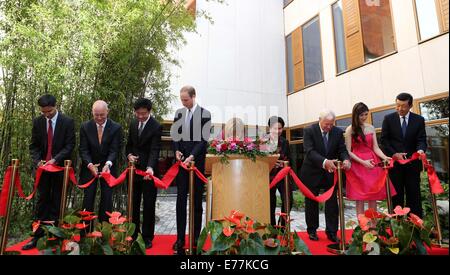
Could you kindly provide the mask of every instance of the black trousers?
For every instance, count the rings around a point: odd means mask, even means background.
[[[337,200],[337,189],[336,187],[331,197],[325,203],[325,211],[326,229],[326,233],[335,234],[338,229],[338,224],[339,212]],[[316,231],[319,226],[319,206],[318,202],[305,198],[305,216],[307,227],[307,232],[310,233],[316,232]],[[308,187],[315,196],[319,195],[320,189],[326,189],[326,190],[332,186],[332,181],[325,184],[326,185],[308,186]]]
[[[270,195],[271,223],[272,225],[276,225],[277,223],[283,226],[285,226],[286,222],[285,218],[284,218],[280,216],[276,222],[276,217],[275,213],[276,209],[276,201],[277,203],[276,195],[276,191],[278,190],[280,194],[282,202],[281,208],[281,212],[284,213],[288,213],[285,206],[286,204],[286,193],[284,181],[282,179],[276,186],[271,189],[270,190]],[[289,198],[289,213],[292,208],[293,202],[293,195],[291,186],[289,184],[289,192],[288,190]]]
[[[58,223],[60,213],[61,197],[63,183],[64,173],[62,172],[51,173],[47,172],[43,172],[41,176],[40,182],[38,188],[38,195],[35,214],[35,219],[43,221],[54,221],[56,226]],[[44,236],[45,231],[40,228],[34,234],[35,237],[40,237]]]
[[[152,241],[154,237],[155,221],[155,209],[157,193],[157,189],[155,186],[153,181],[143,180],[143,176],[135,175],[133,189],[133,212],[132,221],[136,226],[135,232],[132,238],[136,238],[138,233],[141,233],[143,238]],[[143,197],[143,212],[142,229],[141,226],[141,221],[140,217],[141,203]]]
[[[389,175],[397,193],[396,195],[392,197],[393,207],[399,205],[402,207],[409,207],[412,213],[416,214],[417,216],[422,217],[423,213],[421,202],[420,181],[420,174],[422,167],[421,161],[417,160],[404,165],[396,163],[393,168],[389,171]],[[405,202],[405,194],[406,196],[406,205]]]
[[[100,222],[108,221],[109,217],[106,213],[106,211],[111,212],[112,210],[112,188],[108,186],[104,179],[100,178],[99,180],[95,180],[88,188],[84,189],[83,209],[86,209],[87,211],[94,212],[95,200],[96,192],[98,183],[100,180],[100,185],[101,191],[99,209],[98,214]]]
[[[177,198],[176,209],[177,231],[177,242],[185,243],[186,228],[187,218],[187,195],[189,192],[189,174],[185,169],[180,169],[178,175],[176,179],[177,185]],[[195,180],[194,189],[194,239],[197,240],[200,234],[202,222],[203,207],[202,206],[202,198],[205,185],[198,177],[194,176]],[[196,167],[202,172],[205,172],[200,167]]]

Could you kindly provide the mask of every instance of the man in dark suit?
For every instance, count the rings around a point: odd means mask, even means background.
[[[33,120],[31,143],[29,148],[35,169],[43,165],[56,164],[54,165],[64,166],[64,160],[71,159],[71,155],[75,145],[75,138],[74,123],[73,119],[66,116],[59,112],[56,107],[56,98],[49,94],[41,96],[38,100],[38,104],[42,115]],[[43,221],[53,221],[57,224],[59,217],[62,187],[63,177],[63,171],[55,173],[44,172],[41,177],[38,189],[38,198],[36,208],[35,219]],[[40,227],[35,233],[31,241],[22,247],[23,250],[28,250],[35,247],[39,238],[44,236],[44,232]]]
[[[343,132],[340,128],[334,127],[335,113],[329,110],[323,110],[320,115],[318,124],[314,124],[304,129],[304,145],[305,158],[301,168],[300,177],[301,181],[317,196],[320,189],[328,189],[333,185],[334,173],[337,168],[335,165],[334,160],[338,159],[343,161],[343,169],[350,169],[350,164],[348,152],[345,145]],[[336,192],[337,187],[332,196],[325,203],[326,232],[328,239],[334,242],[339,241],[336,235],[338,228],[338,208]],[[305,197],[305,214],[307,226],[307,231],[311,240],[317,241],[318,237],[316,231],[319,226],[319,208],[317,202]]]
[[[195,161],[195,165],[203,174],[205,167],[205,159],[210,132],[211,124],[211,116],[210,112],[196,104],[196,92],[194,88],[190,86],[185,86],[180,91],[180,98],[184,108],[178,109],[175,114],[174,122],[171,128],[171,136],[172,136],[176,160],[182,160],[187,166],[191,161]],[[189,173],[183,169],[180,169],[176,180],[177,184],[177,202],[176,206],[177,228],[177,240],[172,247],[176,251],[182,250],[185,244],[187,205],[187,196],[189,189]],[[202,197],[204,189],[204,184],[199,178],[195,177],[194,196],[194,239],[197,240],[199,236],[201,228],[203,208],[202,207]]]
[[[92,111],[93,119],[82,124],[80,128],[80,144],[79,149],[82,162],[80,173],[80,182],[83,183],[87,182],[99,173],[99,166],[102,172],[110,172],[113,176],[117,177],[117,157],[120,150],[123,136],[122,132],[122,128],[119,124],[108,118],[108,106],[105,101],[99,100],[93,104]],[[108,221],[108,217],[105,211],[112,212],[112,188],[108,186],[104,179],[100,178],[101,193],[99,209],[99,222]],[[95,198],[98,181],[94,181],[88,188],[84,189],[83,209],[90,211],[94,211]]]
[[[414,153],[424,154],[427,148],[426,139],[425,122],[422,116],[409,112],[413,104],[413,98],[410,94],[402,93],[396,97],[396,112],[385,116],[382,126],[381,142],[384,153],[396,160],[409,158]],[[396,163],[389,173],[390,178],[398,194],[392,198],[394,207],[398,205],[404,208],[405,202],[405,194],[406,196],[406,206],[410,208],[412,213],[422,217],[422,212],[420,188],[420,177],[421,165],[420,160],[417,160],[404,165]]]
[[[282,135],[283,129],[285,125],[284,120],[280,117],[274,116],[269,118],[268,124],[270,132],[269,139],[277,145],[276,153],[280,154],[279,159],[270,173],[270,182],[284,166],[284,161],[289,161],[290,165],[292,163],[290,160],[289,141],[285,139]],[[274,187],[270,190],[271,225],[276,225],[276,219],[275,214],[277,197],[276,199],[276,191],[278,190],[280,194],[282,202],[281,209],[281,213],[286,213],[290,212],[293,203],[292,199],[293,199],[292,189],[289,185],[288,197],[289,195],[289,208],[290,209],[286,210],[286,193],[285,188],[284,181],[281,181]],[[279,217],[278,224],[285,226],[286,222],[284,217]]]
[[[161,143],[162,128],[158,121],[151,115],[152,103],[149,99],[143,98],[139,98],[134,104],[135,119],[132,120],[129,126],[129,130],[128,139],[126,147],[126,154],[129,161],[134,162],[137,169],[145,171],[152,175],[159,176],[158,165],[158,161]],[[132,220],[136,225],[136,229],[133,238],[137,237],[138,232],[141,232],[140,223],[140,215],[141,197],[143,197],[143,212],[142,235],[147,249],[152,247],[152,242],[154,237],[155,219],[155,207],[157,190],[154,184],[148,176],[143,177],[135,174],[133,189],[133,211]]]

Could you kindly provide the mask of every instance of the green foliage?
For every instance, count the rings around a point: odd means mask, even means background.
[[[286,232],[282,226],[276,229],[269,224],[265,225],[255,222],[251,219],[236,211],[232,211],[230,216],[222,220],[214,220],[209,222],[201,232],[197,245],[197,253],[207,255],[256,255],[303,254],[310,255],[311,253],[305,244],[298,236],[296,232]],[[205,242],[209,236],[211,243],[211,247],[207,250],[204,249]]]

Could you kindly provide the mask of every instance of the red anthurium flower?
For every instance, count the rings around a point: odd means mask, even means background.
[[[398,215],[402,216],[408,214],[410,212],[410,208],[407,207],[403,208],[401,206],[397,205],[394,210],[394,212],[397,216]]]
[[[40,220],[33,222],[32,225],[32,232],[35,233],[39,227],[40,225]]]
[[[88,228],[88,224],[87,224],[83,222],[84,223],[79,223],[75,225],[75,228],[81,230],[86,228],[87,226]]]
[[[371,208],[370,208],[365,211],[365,216],[368,218],[373,219],[378,218],[382,218],[383,216],[383,215]]]
[[[121,213],[116,211],[115,211],[111,213],[107,211],[106,210],[106,214],[110,217],[120,217],[121,215]]]
[[[114,225],[118,225],[123,224],[126,220],[126,218],[124,217],[114,216],[116,217],[112,216],[113,217],[109,218],[109,222]]]
[[[410,213],[410,215],[409,220],[417,226],[421,228],[423,228],[423,220],[419,217],[416,215],[412,213]]]
[[[72,238],[73,241],[78,242],[80,241],[80,236],[78,233],[77,235],[73,235]]]
[[[236,218],[240,219],[244,217],[244,214],[238,211],[234,210],[231,211],[231,216],[235,217]]]
[[[122,228],[115,228],[115,230],[113,231],[117,232],[121,232],[122,233],[128,231],[126,229]]]
[[[77,212],[82,216],[88,216],[94,214],[94,212],[86,211],[84,208],[84,210]]]
[[[359,224],[362,230],[366,231],[369,230],[369,226],[368,225],[370,220],[363,214],[359,214],[358,217]]]
[[[94,231],[91,233],[89,233],[85,236],[89,237],[98,238],[102,237],[102,233],[98,231]]]
[[[99,216],[95,216],[89,215],[90,216],[86,216],[82,217],[82,220],[86,221],[90,221],[95,219]]]
[[[256,232],[254,228],[251,226],[247,226],[245,229],[246,232],[250,234],[253,233],[255,233]]]
[[[72,229],[73,227],[73,225],[65,223],[61,226],[63,229]]]
[[[232,216],[228,217],[225,217],[225,219],[236,225],[238,226],[236,227],[241,227],[241,224],[240,219],[238,219]]]
[[[274,240],[273,238],[269,238],[269,239],[264,240],[264,245],[268,247],[274,248],[278,246],[278,245]]]
[[[131,236],[128,236],[124,239],[127,241],[131,242],[133,240]]]
[[[233,229],[229,226],[224,228],[223,229],[223,234],[228,237],[229,237],[234,233],[234,229]]]

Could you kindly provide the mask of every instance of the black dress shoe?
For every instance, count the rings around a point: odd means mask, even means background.
[[[335,243],[338,243],[339,241],[339,240],[336,235],[336,234],[331,233],[327,233],[327,238],[331,241]]]
[[[153,248],[152,247],[152,241],[149,239],[144,239],[145,247],[147,249]]]
[[[318,241],[319,239],[316,232],[311,232],[313,233],[308,233],[309,237],[310,240],[314,241]]]
[[[177,240],[173,245],[172,248],[174,251],[178,251],[183,249],[185,245],[183,242]]]
[[[28,243],[23,246],[22,245],[22,250],[29,250],[35,248],[37,244],[38,240],[38,238],[32,238]]]

